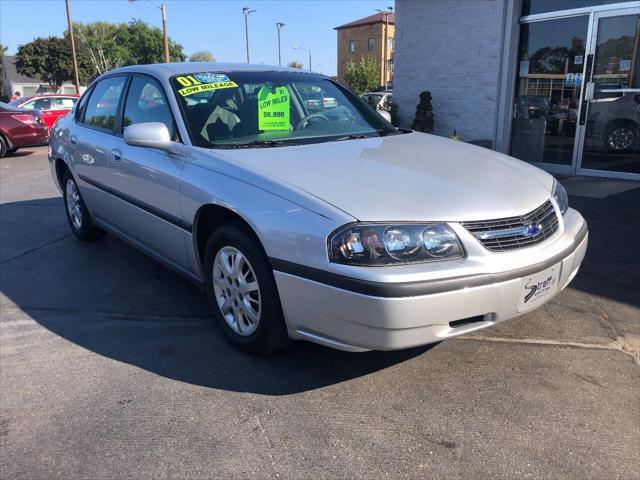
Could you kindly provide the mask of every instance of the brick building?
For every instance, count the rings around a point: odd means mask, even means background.
[[[336,27],[337,35],[337,76],[339,82],[344,83],[345,66],[350,61],[357,63],[364,57],[373,57],[380,67],[379,82],[381,86],[385,86],[385,64],[384,59],[386,53],[387,76],[386,80],[389,87],[393,84],[393,61],[395,25],[395,15],[390,12],[380,12],[370,16]],[[388,41],[385,50],[385,33]]]

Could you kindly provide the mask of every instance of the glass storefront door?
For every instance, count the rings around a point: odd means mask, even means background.
[[[582,135],[582,148],[578,156],[578,173],[595,173],[602,172],[608,176],[627,176],[640,175],[640,9],[628,9],[594,14],[592,39],[590,46],[587,79],[579,122]],[[613,172],[632,174],[630,175],[612,175]]]
[[[512,127],[512,155],[527,162],[571,166],[573,161],[578,107],[580,103],[587,37],[589,28],[589,15],[577,16],[523,24],[521,30],[517,84]]]
[[[611,4],[607,1],[595,1],[583,0],[580,9],[541,13],[524,17],[521,24],[511,136],[511,155],[542,167],[554,173],[581,174],[634,179],[640,179],[640,9],[637,2]],[[525,0],[525,5],[535,5],[533,0]],[[542,0],[535,0],[538,8]]]

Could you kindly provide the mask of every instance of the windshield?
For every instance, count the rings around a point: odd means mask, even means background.
[[[171,81],[194,145],[207,148],[239,148],[255,146],[276,146],[309,143],[394,134],[401,133],[360,99],[328,78],[320,75],[292,72],[235,72],[222,74],[214,72],[194,72],[173,77]]]

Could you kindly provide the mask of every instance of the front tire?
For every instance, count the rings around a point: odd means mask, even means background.
[[[104,235],[105,231],[94,225],[92,221],[91,216],[80,194],[80,192],[72,175],[67,171],[63,177],[63,199],[68,222],[73,233],[76,237],[83,241],[90,241],[95,240]]]
[[[233,345],[243,350],[258,354],[269,354],[283,347],[288,341],[286,329],[273,272],[264,253],[256,244],[256,240],[242,229],[232,225],[225,225],[214,231],[207,244],[205,254],[205,290],[215,321]]]
[[[0,135],[0,158],[3,158],[8,152],[8,147],[6,141],[3,137],[4,136]]]

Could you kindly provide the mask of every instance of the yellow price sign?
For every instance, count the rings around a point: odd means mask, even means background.
[[[239,85],[229,79],[226,75],[208,72],[203,73],[197,73],[186,75],[182,75],[175,78],[176,82],[183,86],[178,91],[179,94],[184,97],[200,92],[230,88],[235,88]]]

